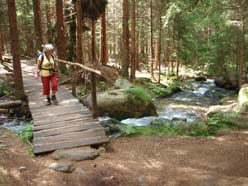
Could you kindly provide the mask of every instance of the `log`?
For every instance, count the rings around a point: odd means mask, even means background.
[[[22,101],[18,100],[16,101],[10,101],[0,102],[0,108],[11,108],[19,106],[22,104]]]

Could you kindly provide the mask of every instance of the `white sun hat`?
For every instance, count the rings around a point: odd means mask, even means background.
[[[43,46],[43,52],[50,51],[48,50],[53,50],[54,48],[55,47],[51,44],[46,44],[44,45]]]

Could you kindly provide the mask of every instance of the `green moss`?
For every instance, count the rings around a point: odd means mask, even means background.
[[[147,93],[141,88],[131,88],[127,90],[125,90],[125,93],[129,94],[134,95],[136,99],[141,101],[143,102],[150,103],[152,101],[151,96]]]
[[[33,138],[33,125],[34,124],[30,123],[29,124],[25,126],[22,130],[18,132],[18,135],[25,143],[32,142]]]

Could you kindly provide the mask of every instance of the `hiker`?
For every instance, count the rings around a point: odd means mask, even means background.
[[[57,80],[58,64],[55,62],[53,54],[54,50],[54,46],[51,44],[45,44],[43,47],[43,52],[40,53],[37,59],[35,72],[35,76],[36,80],[39,76],[39,74],[40,74],[43,86],[43,95],[47,96],[47,105],[51,105],[53,101],[54,104],[58,104],[58,101],[56,97],[56,93],[58,89],[57,84]],[[50,97],[50,84],[51,82],[52,92],[52,97]]]

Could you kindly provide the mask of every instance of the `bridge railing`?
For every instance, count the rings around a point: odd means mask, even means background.
[[[101,71],[91,68],[79,63],[73,62],[68,61],[56,58],[55,59],[55,60],[61,63],[62,63],[72,66],[76,66],[85,70],[91,72],[91,89],[92,105],[92,115],[95,119],[96,118],[98,114],[97,113],[97,104],[96,87],[96,74],[98,75],[102,75]],[[73,93],[74,95],[75,97],[75,92]],[[75,81],[74,77],[73,80],[74,81]]]

